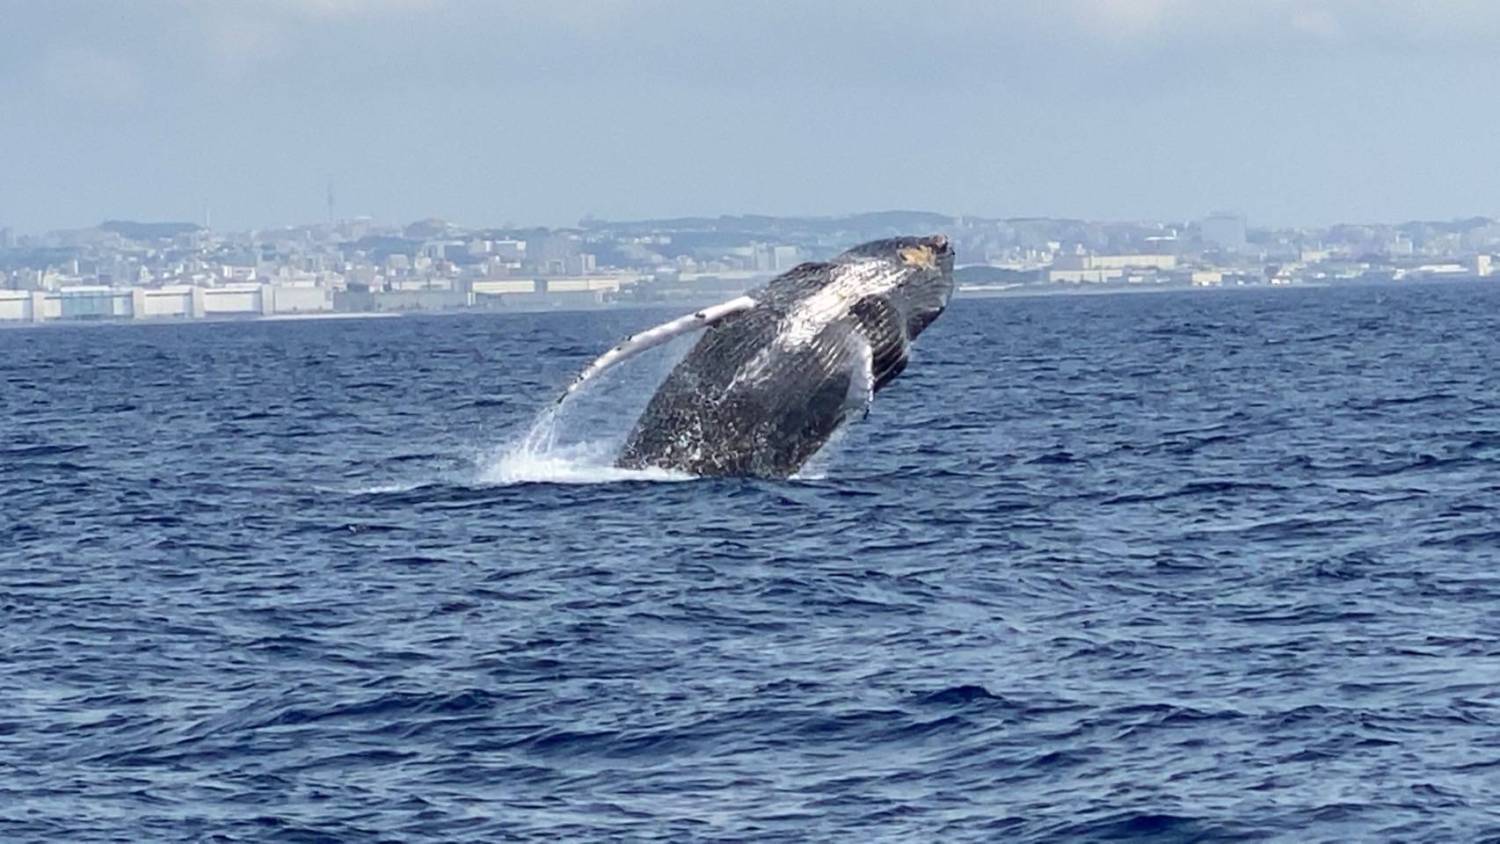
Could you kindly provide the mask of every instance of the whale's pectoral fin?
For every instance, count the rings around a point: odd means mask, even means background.
[[[851,314],[859,331],[869,344],[871,355],[871,375],[873,379],[873,390],[878,391],[903,371],[908,363],[909,345],[905,329],[905,324],[899,312],[887,299],[880,297],[867,297],[851,308]]]
[[[742,296],[735,299],[697,311],[632,335],[624,341],[599,357],[581,372],[557,400],[559,404],[581,387],[615,365],[685,334],[710,327],[733,315],[753,308],[757,301],[749,296]]]

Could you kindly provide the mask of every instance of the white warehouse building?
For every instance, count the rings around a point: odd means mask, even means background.
[[[331,289],[315,286],[243,283],[211,288],[183,285],[154,288],[99,286],[95,285],[63,287],[56,290],[0,290],[0,322],[41,322],[58,320],[196,319],[271,316],[275,315],[329,312],[333,307]]]

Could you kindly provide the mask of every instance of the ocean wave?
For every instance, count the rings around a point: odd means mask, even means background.
[[[0,804],[0,840],[1393,840],[1478,841],[1492,830],[1495,765],[1486,743],[1500,723],[1487,672],[1500,650],[1493,561],[1500,511],[1493,390],[1500,338],[1486,319],[1500,287],[1458,293],[1392,289],[1384,305],[1338,290],[1134,301],[963,300],[921,337],[920,357],[820,464],[791,481],[689,478],[613,467],[641,382],[607,383],[554,427],[538,416],[581,362],[657,314],[537,315],[341,323],[334,338],[293,323],[152,330],[150,341],[109,350],[124,366],[99,369],[95,332],[57,332],[41,345],[1,332],[15,438],[0,449],[0,693]]]

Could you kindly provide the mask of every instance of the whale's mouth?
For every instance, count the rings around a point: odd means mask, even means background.
[[[955,256],[948,237],[940,234],[928,238],[914,239],[914,245],[899,246],[897,253],[907,270],[900,283],[893,287],[886,296],[898,312],[904,315],[906,341],[912,341],[946,310],[954,290],[953,270]]]

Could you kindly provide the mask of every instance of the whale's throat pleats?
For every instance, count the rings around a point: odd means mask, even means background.
[[[692,351],[676,366],[653,397],[626,442],[619,461],[622,466],[677,465],[701,474],[787,475],[817,450],[848,413],[850,388],[856,358],[848,339],[856,332],[853,322],[846,319],[829,326],[809,342],[788,347],[776,341],[784,327],[783,314],[768,308],[757,308],[726,318],[705,332]]]
[[[870,345],[871,369],[874,390],[878,391],[903,371],[908,363],[909,347],[905,321],[897,308],[885,297],[867,297],[854,305],[850,312],[855,331],[859,332]]]

